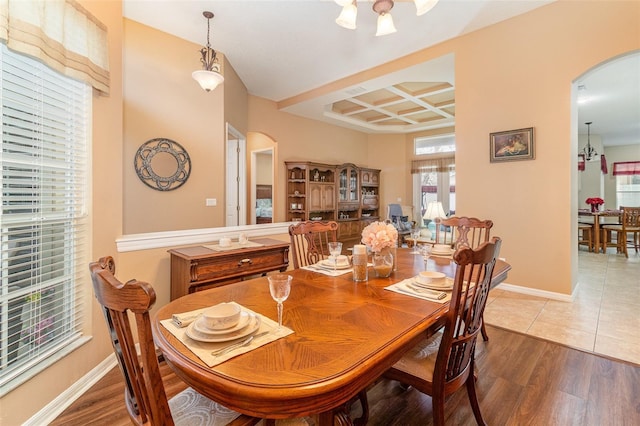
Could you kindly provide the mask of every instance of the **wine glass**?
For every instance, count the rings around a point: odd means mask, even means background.
[[[341,254],[342,250],[342,243],[340,242],[329,242],[328,245],[328,249],[330,253],[333,258],[334,268],[334,273],[337,269],[337,265],[338,257]]]
[[[271,296],[277,303],[278,317],[278,331],[282,330],[282,320],[283,302],[289,297],[291,286],[292,276],[285,274],[274,274],[268,276],[269,287]]]
[[[419,249],[422,256],[424,260],[424,267],[426,271],[427,269],[427,263],[432,251],[432,245],[430,244],[422,244]]]
[[[414,243],[413,244],[413,249],[410,254],[419,254],[421,253],[418,246],[418,238],[420,237],[421,229],[417,224],[411,229],[411,237]]]

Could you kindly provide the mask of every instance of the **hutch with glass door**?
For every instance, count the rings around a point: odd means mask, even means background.
[[[309,162],[285,162],[287,177],[287,198],[286,213],[287,221],[325,220],[334,220],[338,222],[338,240],[342,242],[346,248],[359,243],[362,229],[371,222],[380,219],[379,192],[380,170],[361,167],[349,163],[340,165],[333,165]]]

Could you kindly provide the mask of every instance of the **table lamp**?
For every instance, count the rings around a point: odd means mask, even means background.
[[[423,219],[427,225],[427,235],[425,235],[429,240],[433,240],[436,227],[434,220],[435,218],[440,217],[444,218],[446,215],[443,208],[442,203],[437,201],[433,201],[428,203],[427,208],[424,215],[423,214]]]

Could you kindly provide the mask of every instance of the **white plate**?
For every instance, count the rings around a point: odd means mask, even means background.
[[[195,329],[195,321],[189,325],[186,331],[186,335],[192,339],[197,341],[210,343],[219,342],[224,342],[239,339],[257,331],[261,324],[261,320],[259,316],[251,314],[249,324],[245,327],[237,331],[221,335],[212,335],[201,333]]]
[[[434,290],[439,290],[443,291],[452,290],[454,282],[452,278],[446,277],[442,284],[435,283],[425,284],[420,282],[416,279],[414,279],[413,284],[414,286],[421,287]]]
[[[454,251],[452,250],[444,251],[440,251],[432,250],[431,254],[436,255],[449,255],[453,254]]]
[[[249,320],[251,316],[249,312],[242,310],[238,323],[234,326],[229,328],[218,330],[214,330],[207,327],[204,323],[204,319],[201,315],[197,320],[194,321],[194,327],[195,331],[204,335],[214,336],[218,335],[222,335],[240,330],[249,324]]]
[[[324,267],[325,268],[333,269],[334,267],[334,263],[330,260],[326,260],[326,259],[319,262],[318,262],[320,266]],[[335,268],[339,270],[351,268],[351,264],[338,264]]]

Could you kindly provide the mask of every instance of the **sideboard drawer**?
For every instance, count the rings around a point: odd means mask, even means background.
[[[193,292],[228,284],[268,272],[278,270],[283,272],[288,269],[288,259],[289,243],[271,239],[266,238],[251,240],[264,245],[258,247],[254,247],[225,251],[215,251],[204,246],[194,246],[168,250],[171,256],[171,300]]]
[[[282,250],[273,250],[263,251],[256,253],[234,253],[227,256],[203,259],[193,262],[191,268],[191,281],[193,282],[210,280],[218,278],[228,278],[236,276],[242,276],[259,273],[268,270],[280,269],[284,262]]]

